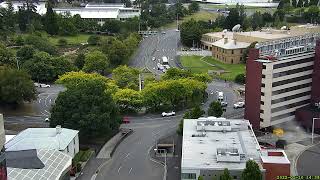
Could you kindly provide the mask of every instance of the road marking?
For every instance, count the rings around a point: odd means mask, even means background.
[[[50,104],[52,101],[52,99],[49,99]]]
[[[39,105],[41,102],[41,97],[39,100]]]
[[[131,154],[129,153],[124,157],[126,158]]]
[[[44,111],[50,115],[50,111],[49,113],[47,110]]]
[[[130,174],[132,170],[132,168],[130,168],[129,173]]]
[[[121,165],[118,169],[118,173],[119,173],[121,168],[123,167]]]

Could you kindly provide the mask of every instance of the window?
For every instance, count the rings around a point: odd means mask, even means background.
[[[74,145],[76,144],[75,139],[74,137],[73,141]]]
[[[312,83],[305,83],[307,84],[303,84],[287,88],[282,89],[272,92],[272,95],[276,95],[292,91],[299,89],[300,89],[312,86]]]
[[[265,111],[260,109],[260,113],[265,113],[263,112]]]
[[[263,105],[264,105],[264,101],[260,101],[260,104]]]
[[[181,178],[184,179],[196,179],[196,174],[194,173],[182,173]]]
[[[262,83],[261,87],[265,87],[265,85],[266,84]]]
[[[265,78],[265,76],[266,75],[262,74],[262,78]]]
[[[69,146],[67,146],[67,151],[69,154]]]
[[[276,116],[271,118],[272,122],[273,121],[285,118],[292,116],[296,115],[295,114],[295,112],[291,112],[289,113],[288,113]]]
[[[233,59],[231,59],[231,64],[233,64]]]
[[[265,95],[264,92],[261,92],[261,96],[264,96]]]
[[[273,113],[288,109],[296,107],[310,103],[310,100],[303,100],[305,101],[301,101],[299,102],[293,103],[286,105],[275,108],[272,108],[271,111]]]
[[[234,54],[234,50],[233,51],[232,49],[231,54]]]
[[[262,118],[260,118],[260,122],[263,122],[265,120]]]
[[[314,69],[313,68],[313,66],[308,66],[306,67],[299,68],[295,69],[292,69],[287,71],[276,73],[273,74],[273,78],[276,78],[284,76],[293,74],[306,71]]]
[[[310,62],[314,60],[313,56],[312,58],[298,60],[292,61],[285,63],[277,64],[273,66],[273,69],[276,69],[289,66],[295,65],[303,63]]]
[[[266,65],[261,66],[264,68],[262,69],[266,69]]]
[[[308,92],[305,92],[289,96],[287,96],[282,98],[276,99],[271,101],[271,104],[275,104],[279,103],[293,99],[295,99],[301,97],[306,96],[311,94],[311,91],[306,91]]]
[[[280,81],[272,83],[272,87],[274,87],[282,85],[291,83],[307,79],[312,78],[312,74],[307,75],[303,76],[302,76],[290,79]]]

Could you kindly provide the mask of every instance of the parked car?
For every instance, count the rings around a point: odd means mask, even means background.
[[[226,101],[222,101],[220,102],[221,106],[222,107],[227,107],[228,103]]]
[[[245,106],[245,102],[238,102],[234,104],[234,107],[235,109],[240,108],[244,108]]]
[[[217,92],[217,94],[218,100],[223,101],[224,99],[224,94],[221,90],[220,92]]]
[[[123,117],[123,119],[122,123],[125,124],[129,124],[130,122],[129,118],[127,117]]]
[[[164,117],[175,116],[175,112],[173,111],[169,112],[164,112],[162,113],[162,117]]]
[[[160,32],[163,34],[166,34],[166,32],[164,31]]]
[[[45,88],[50,88],[50,85],[46,84],[40,84],[40,87]]]
[[[152,61],[155,61],[157,59],[154,57],[152,57]]]
[[[40,83],[34,83],[35,88],[36,87],[40,87]]]
[[[47,118],[45,118],[45,122],[50,122],[50,120],[47,116]]]

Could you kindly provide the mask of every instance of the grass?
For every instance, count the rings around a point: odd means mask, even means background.
[[[203,61],[200,60],[201,56],[181,56],[181,60],[180,58],[182,64],[185,68],[190,70],[195,73],[199,73],[208,72],[208,70],[221,70],[228,71],[227,73],[223,73],[220,75],[216,75],[216,77],[222,79],[230,81],[233,81],[234,79],[238,74],[245,73],[245,65],[243,64],[226,64],[219,61],[211,57],[205,57],[202,59]],[[215,66],[208,65],[211,64]]]
[[[93,152],[93,151],[89,149],[87,150],[81,150],[77,153],[73,159],[73,160],[75,163],[76,164],[79,162],[84,162],[88,160]]]
[[[187,21],[191,19],[198,20],[196,21],[201,20],[206,21],[211,20],[215,20],[217,18],[218,14],[216,13],[212,13],[205,11],[200,11],[198,12],[193,14],[185,17],[181,20],[179,20],[179,24],[180,24]],[[163,27],[165,28],[175,28],[176,26],[176,21],[173,22],[168,24]]]
[[[71,36],[49,36],[48,38],[50,42],[51,43],[55,45],[59,45],[58,44],[59,39],[64,38],[62,39],[66,39],[68,44],[71,45],[80,45],[82,43],[88,42],[87,41],[90,35],[88,34],[77,34],[79,35]]]

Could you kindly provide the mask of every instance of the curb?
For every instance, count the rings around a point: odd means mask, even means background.
[[[298,153],[298,155],[294,158],[293,163],[294,169],[293,167],[294,171],[294,174],[292,175],[298,175],[297,166],[297,161],[301,155],[303,153],[307,150],[312,147],[320,144],[320,142],[319,142],[315,144],[313,144],[308,146]]]

